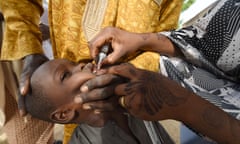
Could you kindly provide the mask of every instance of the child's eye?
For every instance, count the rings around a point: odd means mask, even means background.
[[[61,76],[60,79],[62,83],[66,77],[67,78],[72,74],[68,71],[64,71]]]

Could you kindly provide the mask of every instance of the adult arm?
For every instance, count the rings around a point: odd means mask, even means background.
[[[161,32],[157,34],[157,38],[154,39],[153,33],[140,34],[125,32],[119,29],[113,28],[107,28],[102,30],[90,43],[90,52],[92,57],[96,57],[99,52],[99,50],[104,43],[111,43],[113,50],[108,56],[103,63],[114,63],[122,57],[137,51],[142,50],[158,52],[162,55],[175,56],[183,55],[188,61],[206,69],[218,76],[233,80],[239,80],[238,46],[238,41],[240,33],[239,26],[239,21],[238,17],[240,13],[238,12],[239,7],[238,3],[234,1],[219,1],[213,8],[191,26],[178,30],[166,32]]]
[[[173,81],[159,74],[143,70],[137,69],[136,70],[133,66],[127,65],[118,66],[110,70],[111,73],[120,75],[129,79],[131,81],[123,85],[118,86],[116,89],[116,93],[121,96],[125,96],[125,101],[126,109],[132,114],[140,118],[148,120],[152,120],[173,119],[181,121],[195,130],[215,140],[220,143],[238,143],[240,140],[240,136],[238,132],[240,129],[240,121],[227,114],[227,113],[205,100]]]
[[[128,112],[137,117],[143,119],[152,121],[168,119],[173,119],[181,121],[196,131],[207,136],[216,141],[220,143],[239,143],[240,139],[239,131],[240,129],[240,121],[236,119],[229,115],[218,107],[183,87],[177,83],[162,75],[161,74],[139,69],[137,69],[131,65],[127,64],[121,64],[121,65],[112,67],[107,71],[110,73],[115,74],[125,78],[129,79],[129,81],[116,87],[115,92],[119,96],[124,98],[123,102]],[[87,99],[83,99],[83,102],[88,101]]]
[[[199,132],[217,141],[222,143],[226,142],[235,143],[239,141],[237,136],[239,128],[239,121],[235,119],[219,108],[210,103],[206,100],[182,87],[175,82],[159,74],[148,72],[139,76],[139,72],[128,66],[120,66],[117,70],[113,70],[112,73],[125,77],[132,81],[117,88],[116,92],[120,95],[128,95],[125,99],[126,107],[130,112],[132,114],[141,118],[149,120],[174,119],[179,120]],[[151,47],[151,51],[159,52],[169,56],[179,56],[183,53],[177,51],[177,48],[181,49],[185,55],[187,59],[193,60],[197,61],[199,57],[191,57],[191,56],[188,50],[194,50],[194,42],[190,45],[185,41],[181,41],[185,38],[189,40],[193,39],[189,30],[189,35],[184,34],[184,29],[180,35],[186,36],[180,38],[179,35],[172,35],[179,39],[175,39],[172,36],[171,42],[168,38],[161,34],[142,34],[126,33],[121,30],[114,28],[107,28],[111,31],[106,33],[106,35],[110,35],[110,41],[112,41],[112,46],[121,49],[123,55],[129,52],[128,50],[133,51],[147,47]],[[93,87],[94,81],[85,84],[88,86]],[[175,42],[178,47],[174,47],[172,41]],[[91,97],[87,100],[83,100],[83,102],[87,102]],[[126,46],[122,45],[127,42]],[[110,32],[114,30],[114,34]],[[213,66],[213,70],[217,70]],[[197,29],[193,29],[194,32]],[[211,64],[210,62],[205,64]],[[148,95],[154,95],[152,97]]]
[[[99,52],[99,50],[102,46],[102,45],[106,43],[110,43],[113,50],[113,52],[109,54],[103,62],[104,63],[108,63],[112,64],[116,62],[122,57],[128,55],[130,55],[140,50],[144,50],[148,51],[157,52],[163,54],[174,56],[178,55],[182,55],[181,54],[177,48],[175,48],[171,41],[165,36],[161,34],[157,33],[138,33],[128,32],[117,28],[111,27],[107,27],[102,30],[93,40],[89,42],[90,52],[92,56],[92,57],[96,57]]]

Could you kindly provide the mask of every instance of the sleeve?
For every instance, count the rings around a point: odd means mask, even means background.
[[[240,51],[239,46],[239,41],[236,43],[240,36],[239,16],[240,12],[239,9],[240,5],[237,5],[236,2],[230,1],[220,1],[217,5],[204,16],[192,25],[178,30],[167,32],[160,32],[169,38],[175,46],[177,48],[181,50],[184,58],[168,57],[162,56],[160,61],[161,65],[161,73],[172,79],[198,95],[214,104],[238,119],[240,118],[240,89],[239,84],[240,70],[239,55]]]
[[[182,7],[183,1],[184,0],[162,0],[160,7],[161,5],[159,20],[160,26],[158,30],[159,31],[164,31],[176,29],[178,26],[178,22]]]
[[[41,33],[39,29],[40,17],[43,11],[42,6],[42,1],[40,0],[4,0],[0,1],[0,9],[3,14],[5,26],[4,27],[4,33],[3,42],[1,50],[1,59],[4,60],[14,60],[22,58],[27,55],[37,53],[43,53],[41,44],[42,42],[41,37]]]
[[[214,73],[215,74],[221,76],[225,76],[224,72],[223,72],[215,66],[215,65],[211,60],[207,59],[205,55],[202,52],[200,48],[201,48],[200,35],[201,32],[197,30],[197,27],[193,26],[189,26],[189,27],[181,29],[176,31],[166,32],[162,32],[162,34],[168,37],[172,42],[175,46],[176,48],[180,49],[184,56],[187,61],[195,65],[203,68]]]
[[[239,42],[238,40],[240,36],[239,17],[240,12],[239,9],[240,6],[235,3],[237,2],[229,1],[221,1],[209,11],[201,18],[196,21],[193,25],[174,31],[161,33],[168,37],[174,44],[178,48],[181,50],[188,62],[192,63],[209,71],[217,76],[223,77],[229,79],[236,81],[239,81],[240,77],[240,70],[239,55],[240,51],[239,46]]]

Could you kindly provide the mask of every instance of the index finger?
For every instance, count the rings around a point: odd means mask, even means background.
[[[74,98],[74,102],[77,103],[84,103],[91,102],[95,101],[104,100],[108,98],[114,94],[114,85],[110,85],[110,86],[105,87],[92,90],[92,91],[84,93],[81,93],[75,96]]]
[[[91,79],[84,83],[80,89],[81,89],[81,92],[86,92],[91,90],[97,88],[103,87],[109,84],[114,82],[122,80],[119,78],[121,77],[115,76],[117,75],[107,74],[103,74],[105,75],[100,75],[96,77]]]
[[[122,63],[122,64],[109,68],[108,73],[119,75],[119,76],[133,80],[137,79],[138,73],[139,72],[137,68],[135,68],[132,64],[128,63]]]
[[[90,54],[94,59],[98,54],[103,45],[107,43],[111,43],[111,42],[113,38],[113,34],[108,30],[112,27],[107,27],[109,28],[105,28],[100,31],[91,41],[89,41]]]
[[[94,59],[99,53],[104,44],[105,44],[111,41],[111,38],[106,38],[103,36],[100,36],[96,37],[92,40],[89,42],[90,54]]]

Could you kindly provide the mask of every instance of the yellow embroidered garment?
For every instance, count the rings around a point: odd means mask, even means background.
[[[110,26],[115,26],[129,31],[142,33],[143,32],[155,32],[176,29],[183,0],[100,0],[49,0],[49,23],[51,30],[51,39],[55,58],[65,58],[77,62],[81,60],[91,60],[87,46],[87,42],[97,34],[103,27]],[[41,44],[41,35],[38,27],[40,15],[42,13],[41,0],[33,0],[35,1],[25,0],[2,0],[0,3],[0,9],[4,14],[6,24],[3,45],[1,52],[1,59],[6,60],[10,60],[19,59],[27,55],[35,53],[42,53]],[[145,52],[130,61],[137,67],[154,71],[158,71],[159,61],[159,55],[151,52]],[[67,143],[73,129],[76,125],[69,125],[70,129],[66,128],[64,143]]]
[[[85,59],[89,59],[89,52],[87,46],[87,41],[93,37],[102,27],[109,26],[116,26],[129,31],[138,32],[153,32],[172,29],[176,28],[179,14],[181,7],[182,1],[175,0],[171,1],[163,0],[133,0],[129,2],[128,0],[97,0],[99,1],[91,0],[76,0],[72,1],[60,0],[50,0],[49,9],[50,13],[49,18],[51,29],[52,41],[55,57],[60,58],[67,58],[74,61],[77,61]],[[21,1],[15,0],[6,0],[0,2],[0,8],[4,13],[7,24],[5,31],[3,46],[1,53],[1,59],[8,60],[18,59],[33,53],[42,53],[41,44],[40,32],[38,28],[40,14],[42,11],[41,4],[41,0],[36,0],[33,2],[26,0]]]

